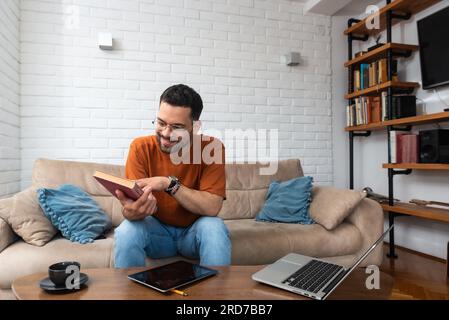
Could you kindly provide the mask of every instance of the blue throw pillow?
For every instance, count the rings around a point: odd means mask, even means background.
[[[65,184],[56,189],[41,188],[37,190],[38,200],[41,207],[45,214],[51,221],[54,226],[61,231],[62,235],[73,242],[78,242],[83,244],[92,242],[112,226],[111,219],[89,195],[78,187],[73,185]]]
[[[264,206],[256,217],[256,221],[278,222],[289,223],[312,224],[314,222],[309,213],[309,208],[311,200],[313,177],[301,177],[283,182],[272,182],[269,187],[266,200]]]

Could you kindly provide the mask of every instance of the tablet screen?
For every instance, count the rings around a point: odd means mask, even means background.
[[[204,278],[210,276],[217,274],[217,271],[212,269],[185,261],[178,261],[173,263],[172,263],[144,271],[129,275],[128,278],[132,280],[148,286],[160,291],[165,292],[170,290],[193,282]]]

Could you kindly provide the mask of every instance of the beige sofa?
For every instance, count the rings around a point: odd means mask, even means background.
[[[273,176],[264,176],[259,174],[260,166],[255,164],[230,164],[226,166],[227,198],[219,215],[223,218],[230,232],[232,241],[232,264],[241,265],[259,265],[271,263],[288,253],[294,252],[327,259],[344,264],[349,264],[381,235],[383,226],[383,213],[378,203],[363,197],[355,208],[334,228],[329,230],[319,224],[308,225],[256,222],[254,218],[263,205],[270,182],[274,180],[283,181],[304,175],[299,160],[283,160],[278,163],[278,172]],[[0,200],[0,298],[12,298],[11,283],[15,278],[32,273],[46,271],[48,266],[56,261],[69,260],[78,260],[84,268],[113,267],[113,229],[107,234],[106,239],[98,240],[90,244],[81,245],[57,236],[43,246],[31,245],[21,240],[13,231],[7,221],[11,219],[12,198]],[[123,220],[120,203],[92,178],[93,171],[98,170],[119,175],[124,175],[124,166],[40,159],[34,165],[31,188],[46,187],[55,188],[64,183],[71,183],[79,186],[92,195],[112,219],[114,228]],[[382,248],[380,245],[361,265],[380,264],[382,259]],[[315,211],[324,208],[334,201],[336,207],[342,200],[341,194],[328,203],[319,203],[318,197],[314,197],[312,202]],[[148,260],[148,264],[152,266],[167,262]],[[15,196],[20,199],[21,193]]]

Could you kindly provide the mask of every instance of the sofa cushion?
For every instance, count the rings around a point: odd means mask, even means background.
[[[111,218],[114,227],[119,225],[124,218],[121,212],[122,207],[119,201],[113,196],[100,184],[92,177],[96,170],[109,173],[116,176],[121,177],[125,176],[124,166],[107,164],[57,160],[43,159],[36,159],[34,164],[32,176],[32,185],[36,188],[56,188],[63,184],[73,184],[85,190],[101,207]]]
[[[268,171],[266,166],[259,163],[255,164],[226,164],[226,192],[227,198],[223,203],[222,208],[218,216],[225,220],[230,219],[245,219],[254,218],[262,209],[271,181],[286,181],[294,178],[303,176],[301,165],[299,159],[290,159],[271,163]],[[272,173],[267,175],[260,173]]]
[[[259,164],[226,164],[226,197],[219,215],[222,219],[241,219],[254,218],[262,207],[271,181],[284,181],[303,176],[303,173],[299,159],[290,159],[270,163],[270,166]],[[91,177],[96,170],[110,173],[120,177],[125,177],[124,166],[107,164],[44,159],[43,158],[35,160],[32,176],[32,185],[36,188],[55,188],[62,184],[70,183],[79,186],[93,197],[111,218],[114,227],[118,226],[124,218],[121,212],[121,206],[120,202]]]
[[[362,236],[359,231],[354,225],[344,222],[332,231],[328,231],[319,224],[305,225],[262,222],[258,222],[253,219],[242,219],[238,220],[225,220],[225,224],[229,228],[232,244],[232,265],[256,265],[272,263],[287,254],[292,252],[321,258],[328,257],[346,255],[352,255],[360,250],[362,242]]]
[[[340,224],[354,209],[366,195],[364,192],[345,189],[340,189],[329,186],[314,186],[312,190],[312,201],[310,205],[310,214],[313,219],[328,230],[332,230]]]
[[[51,222],[44,214],[39,205],[37,198],[36,190],[31,187],[16,194],[12,198],[11,210],[8,218],[8,221],[15,233],[21,237],[26,242],[32,245],[38,246],[42,246],[49,242],[55,235],[58,231],[53,226]]]
[[[314,221],[310,218],[309,211],[309,207],[311,199],[311,194],[313,179],[312,177],[301,177],[282,182],[275,181],[271,183],[267,194],[267,198],[263,207],[259,214],[255,217],[257,221],[292,223],[310,224]]]
[[[76,186],[69,184],[65,184],[56,189],[41,188],[37,190],[39,202],[45,214],[56,228],[60,230],[63,236],[72,241],[76,241],[83,244],[92,242],[98,237],[111,228],[111,221],[109,217],[88,194]]]

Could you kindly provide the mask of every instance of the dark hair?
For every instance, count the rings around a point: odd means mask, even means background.
[[[194,121],[199,120],[203,107],[203,103],[201,97],[196,91],[189,87],[185,85],[181,84],[177,84],[170,87],[165,90],[162,94],[160,98],[160,103],[165,102],[171,105],[179,107],[186,107],[191,108],[191,116]]]

